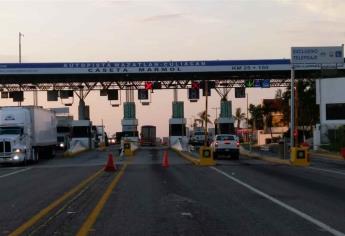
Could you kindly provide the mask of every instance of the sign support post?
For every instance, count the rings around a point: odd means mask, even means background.
[[[295,73],[293,63],[291,66],[291,91],[290,108],[290,147],[293,148],[294,146],[294,128],[295,130],[294,123],[295,118],[294,107],[295,103],[294,98],[294,87],[295,81],[294,83],[295,77]]]
[[[314,65],[321,66],[321,70],[324,65],[330,66],[334,64],[336,69],[338,65],[344,65],[344,45],[340,46],[322,47],[291,47],[291,97],[290,106],[291,110],[290,119],[290,141],[291,153],[290,160],[293,165],[305,166],[309,165],[310,161],[307,150],[302,148],[295,147],[298,142],[298,132],[295,128],[295,124],[298,129],[298,124],[297,109],[295,112],[295,106],[298,106],[296,99],[297,99],[297,85],[296,88],[296,95],[295,92],[295,70],[297,65],[299,69]],[[320,110],[322,110],[322,105],[320,102]],[[320,87],[321,89],[321,82]],[[321,94],[320,97],[321,100]]]

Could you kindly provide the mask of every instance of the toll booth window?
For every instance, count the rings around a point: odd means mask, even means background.
[[[225,133],[223,134],[229,133],[233,133],[234,131],[234,127],[233,123],[220,123],[219,125],[219,129],[220,133]]]
[[[326,104],[326,119],[329,120],[345,120],[345,103],[336,103],[332,104]]]
[[[70,128],[68,127],[57,127],[57,132],[60,133],[66,133],[70,132]]]
[[[73,127],[72,137],[79,138],[85,137],[89,137],[90,135],[90,127],[86,127],[80,126],[78,127]]]
[[[186,132],[185,125],[177,124],[171,124],[170,127],[170,131],[169,129],[170,136],[185,136],[186,134]]]

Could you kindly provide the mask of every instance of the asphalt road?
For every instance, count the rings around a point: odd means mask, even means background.
[[[161,165],[164,149],[140,149],[134,157],[121,161],[117,158],[117,166],[119,170],[114,173],[98,172],[106,161],[108,152],[89,152],[73,158],[57,158],[26,167],[0,167],[0,234],[7,235],[13,232],[22,232],[16,235],[75,235],[84,231],[92,235],[307,235],[341,235],[345,230],[345,168],[342,162],[335,162],[324,159],[307,168],[302,168],[273,164],[257,160],[251,160],[241,157],[239,161],[219,160],[216,167],[195,167],[169,150],[169,167],[164,169]],[[81,183],[85,184],[69,196],[70,190]],[[67,195],[60,203],[56,201]]]

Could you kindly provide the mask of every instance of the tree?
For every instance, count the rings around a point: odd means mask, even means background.
[[[315,124],[319,122],[319,105],[316,104],[316,88],[315,81],[311,80],[304,80],[302,81],[298,81],[298,106],[297,110],[298,116],[298,126],[302,128],[303,136],[304,134],[307,138],[310,137],[312,128]],[[282,97],[283,101],[281,109],[284,115],[284,121],[287,125],[290,121],[290,107],[289,103],[291,92],[291,87],[288,87],[284,93]],[[307,132],[307,128],[309,131],[311,132]]]
[[[255,106],[256,105],[250,104],[248,109],[251,116],[250,122],[253,128],[253,130],[260,129],[264,128],[263,127],[263,115],[262,106],[260,104]]]
[[[237,122],[237,131],[240,127],[241,121],[245,119],[245,113],[243,113],[241,112],[241,108],[237,108],[235,114],[235,119]]]
[[[275,98],[278,99],[282,99],[283,97],[283,93],[281,89],[277,89],[279,90],[276,90]]]
[[[273,139],[272,128],[273,114],[271,113],[275,112],[279,112],[282,100],[278,98],[275,99],[271,100],[264,100],[262,108],[262,112],[264,119],[264,128],[266,133],[268,129],[269,129],[271,136],[272,140]],[[279,97],[279,93],[275,95],[277,96],[278,95]]]
[[[206,111],[203,111],[198,113],[199,119],[195,119],[201,122],[201,125],[204,129],[204,123],[210,123],[212,124],[211,120],[209,119],[210,115],[208,113],[206,118]]]

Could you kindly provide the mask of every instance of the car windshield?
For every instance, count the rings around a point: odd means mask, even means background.
[[[205,135],[205,133],[203,132],[195,132],[194,136],[195,135]]]
[[[21,127],[0,127],[0,135],[9,134],[22,134],[23,132],[23,128]]]
[[[235,140],[234,136],[230,135],[225,135],[227,136],[223,135],[221,136],[217,136],[217,140],[219,141],[234,140]]]

